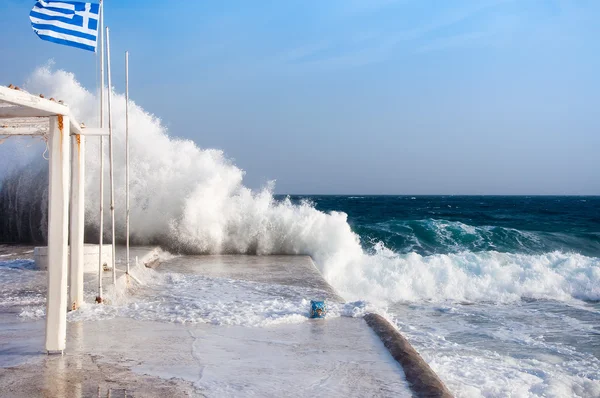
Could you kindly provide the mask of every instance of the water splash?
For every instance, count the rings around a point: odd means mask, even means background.
[[[397,254],[376,241],[369,253],[363,251],[359,236],[352,231],[344,212],[320,212],[309,202],[292,203],[289,199],[275,200],[271,184],[256,192],[243,185],[244,171],[234,165],[221,151],[201,148],[192,141],[173,138],[158,118],[131,102],[130,109],[131,170],[131,209],[132,241],[141,244],[159,244],[171,250],[187,253],[299,254],[311,255],[324,276],[346,299],[368,299],[386,302],[405,300],[479,300],[512,301],[524,296],[552,298],[558,300],[600,300],[600,259],[580,255],[555,252],[539,255],[504,254],[491,251],[474,253],[470,252],[424,256],[415,253]],[[43,92],[68,103],[77,118],[89,125],[97,124],[97,98],[77,82],[73,74],[46,66],[36,70],[25,85],[30,92]],[[114,127],[116,206],[118,212],[116,232],[121,241],[124,236],[124,175],[125,97],[114,92]],[[90,230],[97,230],[99,199],[98,181],[99,165],[99,139],[89,138],[87,144],[86,221]],[[458,224],[459,236],[472,234],[467,227]],[[442,239],[454,225],[439,229]],[[110,203],[107,191],[104,203]]]

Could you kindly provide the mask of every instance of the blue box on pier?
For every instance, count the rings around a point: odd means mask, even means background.
[[[310,318],[324,318],[326,314],[326,309],[325,302],[323,301],[319,301],[311,300],[310,305],[311,303]]]

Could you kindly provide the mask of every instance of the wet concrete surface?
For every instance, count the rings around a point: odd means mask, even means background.
[[[401,367],[389,354],[383,344],[362,318],[341,317],[265,327],[228,326],[202,323],[183,324],[117,317],[110,319],[68,322],[67,348],[63,356],[48,356],[43,352],[44,320],[25,320],[18,318],[16,312],[4,313],[0,309],[0,395],[17,397],[42,396],[80,397],[85,396],[121,396],[153,397],[176,396],[214,396],[308,397],[317,396],[340,397],[412,397]],[[287,286],[309,287],[322,292],[330,300],[342,300],[323,279],[308,256],[186,256],[174,258],[155,268],[158,273],[192,273],[208,277],[225,278]],[[131,298],[143,297],[143,287]]]
[[[319,290],[325,293],[325,298],[339,302],[345,301],[337,293],[330,284],[325,281],[315,266],[310,256],[277,255],[267,256],[215,255],[208,255],[204,256],[181,256],[161,263],[157,271],[162,272],[192,273],[212,277],[224,277],[233,279],[281,285],[305,287]]]

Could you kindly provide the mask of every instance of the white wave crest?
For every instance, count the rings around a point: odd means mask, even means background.
[[[416,253],[397,254],[379,244],[374,255],[363,257],[360,267],[363,273],[356,291],[368,291],[370,300],[397,301],[442,301],[446,300],[461,301],[480,301],[509,302],[519,300],[523,297],[569,301],[574,299],[585,300],[600,300],[600,259],[571,253],[554,252],[538,255],[503,253],[492,251],[472,253],[468,252],[422,256]]]
[[[482,300],[505,301],[527,296],[566,300],[577,299],[600,300],[600,260],[575,254],[551,253],[540,255],[523,255],[489,252],[423,256],[416,254],[398,255],[379,244],[371,256],[362,250],[359,237],[351,230],[345,213],[333,212],[328,214],[318,211],[310,203],[292,204],[289,200],[277,201],[272,196],[273,185],[269,185],[255,193],[242,184],[244,172],[233,164],[221,151],[199,148],[193,141],[171,138],[160,120],[133,103],[130,107],[132,236],[137,243],[158,242],[175,249],[193,253],[307,254],[312,256],[326,278],[346,298],[384,301],[415,300]],[[78,119],[89,125],[96,125],[98,117],[96,96],[84,89],[70,73],[43,67],[34,72],[26,86],[30,92],[43,92],[68,103]],[[117,235],[124,236],[124,173],[125,97],[115,92],[113,109],[116,185]],[[98,189],[99,152],[98,139],[90,138],[87,147],[87,223],[98,225],[99,194]]]

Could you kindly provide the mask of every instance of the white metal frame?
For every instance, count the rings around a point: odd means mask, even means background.
[[[66,322],[67,296],[69,296],[70,309],[77,309],[83,300],[84,195],[85,151],[85,135],[109,135],[104,129],[86,128],[79,125],[66,105],[13,88],[0,87],[0,136],[27,135],[42,135],[47,137],[49,150],[48,259],[48,285],[45,347],[48,352],[63,352],[66,342]],[[68,265],[69,213],[69,186],[70,182],[72,187],[71,192],[71,261]],[[73,153],[72,164],[70,164],[71,147]],[[68,279],[70,279],[70,291],[68,292]]]

